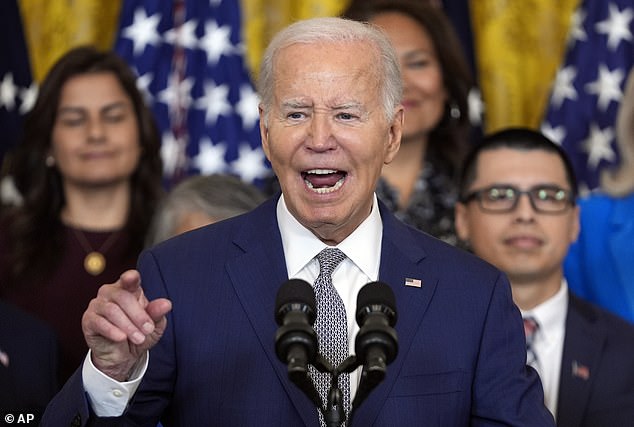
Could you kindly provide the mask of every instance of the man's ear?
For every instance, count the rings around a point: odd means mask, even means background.
[[[570,244],[574,243],[577,239],[580,232],[581,225],[580,224],[580,209],[581,209],[579,205],[575,205],[573,208],[573,218],[571,223],[570,238]]]
[[[386,149],[386,155],[384,161],[385,165],[391,163],[398,151],[400,147],[401,142],[404,119],[404,110],[400,104],[396,111],[390,127],[388,136],[389,140]]]
[[[467,206],[460,202],[456,202],[454,210],[455,218],[455,225],[456,233],[459,239],[465,242],[469,240],[470,234],[469,224],[467,218]]]
[[[269,136],[268,123],[266,119],[266,115],[261,103],[258,108],[259,112],[259,126],[260,130],[262,147],[267,159],[270,161],[269,150]]]

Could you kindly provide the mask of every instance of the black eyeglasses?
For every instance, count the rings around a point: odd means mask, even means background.
[[[527,190],[523,191],[513,186],[505,185],[497,185],[470,192],[461,198],[461,202],[465,204],[475,199],[483,211],[494,213],[507,213],[513,211],[517,206],[520,198],[524,193],[528,196],[532,207],[535,211],[540,213],[555,214],[565,212],[569,206],[574,205],[574,199],[571,191],[554,186],[543,185],[534,187]]]

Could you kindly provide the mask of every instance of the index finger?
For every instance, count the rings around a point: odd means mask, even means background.
[[[141,291],[141,278],[140,273],[136,270],[132,269],[126,271],[120,275],[118,282],[120,283],[120,287],[125,290],[134,294],[138,294],[139,291]]]
[[[140,273],[136,270],[128,270],[121,275],[118,281],[111,286],[104,286],[98,294],[104,297],[104,304],[97,308],[98,313],[106,319],[113,325],[125,332],[128,337],[137,336],[131,340],[138,344],[143,340],[141,336],[151,333],[154,329],[154,321],[146,309],[149,303],[143,292]]]

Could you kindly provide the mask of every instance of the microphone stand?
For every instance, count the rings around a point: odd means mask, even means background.
[[[343,395],[338,385],[339,376],[344,373],[351,373],[361,365],[360,361],[355,355],[351,355],[334,369],[330,362],[318,353],[313,366],[321,373],[327,372],[331,373],[331,384],[325,405],[316,389],[313,381],[308,374],[308,370],[296,364],[288,363],[288,373],[290,380],[298,386],[316,406],[322,414],[327,427],[342,427],[347,419],[343,404]],[[386,373],[385,365],[381,366],[364,366],[362,371],[361,378],[350,412],[347,425],[351,426],[353,417],[355,411],[367,397],[372,390],[384,379]]]
[[[343,406],[343,395],[338,386],[338,380],[341,373],[348,373],[353,371],[358,366],[355,356],[349,356],[339,367],[334,368],[330,362],[321,355],[317,354],[313,365],[317,371],[323,373],[327,372],[331,374],[331,386],[328,392],[327,398],[327,402],[324,403],[316,389],[313,381],[308,374],[308,370],[299,364],[289,363],[287,369],[290,380],[298,386],[316,406],[322,414],[327,427],[342,427],[346,420],[346,415]]]
[[[342,403],[342,395],[338,385],[338,378],[341,373],[351,373],[357,369],[361,364],[360,360],[355,355],[351,355],[332,371],[332,380],[329,398],[328,406],[324,414],[324,418],[328,427],[338,427],[343,426],[346,418]],[[353,417],[355,411],[367,397],[370,393],[385,377],[386,371],[384,366],[372,367],[364,366],[362,372],[359,385],[353,401],[347,424],[349,427],[352,423]],[[333,405],[337,406],[333,411]],[[327,414],[330,418],[326,418]]]
[[[327,404],[325,408],[321,408],[325,423],[327,427],[340,427],[344,425],[346,420],[346,414],[343,405],[343,395],[338,386],[338,380],[341,373],[348,373],[354,370],[346,371],[346,364],[352,359],[356,362],[356,356],[350,356],[337,367],[331,370],[331,386],[328,395]]]

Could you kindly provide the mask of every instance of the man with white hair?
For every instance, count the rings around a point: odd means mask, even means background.
[[[279,180],[282,193],[249,213],[184,234],[142,254],[137,270],[124,273],[116,283],[104,285],[83,316],[83,330],[91,351],[83,365],[49,407],[43,425],[93,422],[96,414],[101,422],[125,423],[194,426],[202,425],[307,426],[326,425],[325,414],[288,378],[287,367],[276,355],[274,310],[276,289],[291,277],[314,283],[318,309],[316,324],[320,352],[336,367],[349,352],[359,329],[355,322],[357,294],[368,282],[381,281],[388,283],[396,298],[398,350],[383,379],[357,409],[350,404],[364,384],[362,367],[337,377],[342,399],[332,399],[351,425],[493,425],[550,426],[554,423],[545,407],[537,374],[526,368],[521,318],[512,301],[508,281],[500,271],[467,253],[402,224],[376,198],[374,190],[383,165],[391,162],[399,148],[403,123],[402,86],[398,60],[386,36],[369,25],[337,18],[319,18],[295,23],[278,34],[267,48],[260,73],[260,123],[263,148]],[[327,398],[318,372],[310,371],[322,402]]]

